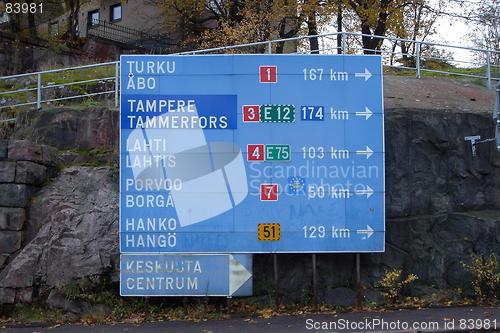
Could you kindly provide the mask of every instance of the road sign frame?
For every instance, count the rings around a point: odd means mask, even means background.
[[[236,251],[224,252],[227,253],[299,253],[349,253],[365,253],[385,252],[385,233],[386,227],[385,214],[385,210],[383,210],[383,234],[382,249],[376,250],[371,249],[367,250],[360,249],[356,250],[335,250],[331,251],[315,250],[285,251],[281,250],[277,251]],[[384,169],[385,163],[385,148],[382,157],[383,161],[382,165]],[[384,126],[383,119],[384,115],[382,111],[381,116],[382,114],[382,133],[384,133]],[[382,147],[385,147],[385,139],[382,134]],[[150,252],[139,252],[142,254],[155,253],[157,252],[152,251]],[[383,203],[384,208],[385,206],[385,194],[382,197]],[[383,187],[385,190],[385,177],[383,177]],[[383,80],[381,83],[381,94],[383,91]],[[383,95],[381,101],[382,105],[382,109],[384,109],[383,102]],[[139,55],[139,57],[150,57],[147,55]],[[122,99],[122,88],[120,91],[120,99]],[[120,222],[120,234],[122,231],[122,226]],[[185,253],[200,253],[198,252],[182,252]],[[184,57],[194,57],[189,55]],[[120,197],[120,207],[121,205],[121,195]],[[120,243],[120,248],[122,251],[122,246]],[[366,76],[364,76],[366,82],[367,80]],[[133,56],[138,57],[137,54]],[[120,150],[121,148],[121,141],[120,143]],[[129,253],[135,253],[133,252],[126,252]],[[212,55],[208,56],[212,58]],[[321,55],[317,57],[323,57]],[[177,253],[182,253],[180,252],[174,252]],[[120,116],[121,119],[121,113]]]

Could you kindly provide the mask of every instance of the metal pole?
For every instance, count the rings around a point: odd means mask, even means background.
[[[185,295],[182,300],[184,316],[188,316],[189,313],[188,308],[188,299]]]
[[[148,317],[150,315],[149,306],[149,297],[145,297],[144,302],[144,312],[146,317]]]
[[[280,303],[279,285],[278,276],[278,266],[277,255],[275,252],[273,255],[273,268],[274,274],[275,294],[275,305],[276,309],[279,309]]]
[[[37,109],[40,109],[41,107],[41,74],[40,72],[37,76]]]
[[[416,78],[420,78],[420,44],[417,40],[416,43]]]
[[[227,307],[227,313],[230,314],[231,314],[232,310],[232,297],[230,296],[228,296],[226,301]]]
[[[360,261],[360,254],[358,253],[356,253],[356,274],[357,294],[357,307],[361,309],[363,296],[362,291],[361,280]]]
[[[346,46],[348,35],[345,35],[344,32],[341,32],[342,51],[342,54],[345,54],[346,52]]]
[[[496,132],[495,130],[496,141],[497,151],[499,151],[500,153],[500,82],[496,87],[496,97],[495,104],[494,119],[496,119]]]
[[[486,70],[487,80],[487,85],[490,90],[491,88],[491,52],[488,50],[486,53],[487,66]]]
[[[272,43],[270,40],[268,43],[268,53],[271,54],[272,54]]]
[[[313,310],[317,310],[318,301],[317,300],[317,260],[316,255],[314,252],[312,255],[312,296]]]
[[[115,108],[118,107],[119,93],[119,62],[117,62],[115,66]]]

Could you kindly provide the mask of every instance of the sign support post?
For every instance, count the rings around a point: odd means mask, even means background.
[[[317,289],[317,258],[315,253],[313,253],[312,256],[312,298],[313,308],[316,312],[318,308]]]
[[[278,271],[278,263],[277,254],[275,253],[273,253],[273,268],[274,276],[275,296],[275,304],[276,310],[278,310],[280,305],[280,299]]]
[[[356,263],[356,275],[357,295],[357,307],[360,308],[362,307],[363,295],[363,291],[361,283],[361,279],[360,262],[360,253],[356,253],[355,257]]]

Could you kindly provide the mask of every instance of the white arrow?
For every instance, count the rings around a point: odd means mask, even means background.
[[[356,193],[358,195],[366,195],[367,199],[371,197],[372,196],[374,192],[372,188],[371,187],[367,185],[365,190],[357,190]]]
[[[366,150],[356,150],[356,154],[359,155],[366,155],[366,159],[368,159],[372,156],[373,152],[368,146],[366,146]]]
[[[355,77],[364,77],[365,81],[365,82],[369,79],[370,79],[372,75],[368,70],[366,67],[364,73],[355,73]]]
[[[359,234],[366,235],[361,239],[366,239],[371,237],[373,235],[374,231],[369,225],[367,225],[367,229],[363,230],[364,229],[358,230],[357,229],[357,234]]]
[[[245,266],[240,263],[233,255],[229,255],[229,295],[231,296],[247,282],[252,276],[251,272],[248,271]]]
[[[365,111],[361,112],[356,112],[355,115],[358,116],[364,116],[367,121],[373,114],[373,112],[367,107],[365,107]]]

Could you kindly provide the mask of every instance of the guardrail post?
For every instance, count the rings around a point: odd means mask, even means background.
[[[343,32],[340,33],[341,37],[341,46],[342,54],[345,54],[346,52],[346,43],[347,35],[343,34],[345,33]]]
[[[417,40],[416,42],[416,74],[416,78],[420,78],[420,44]]]
[[[272,42],[268,42],[268,53],[271,54],[272,54]]]
[[[118,107],[119,91],[119,68],[120,62],[117,62],[115,65],[115,107]]]
[[[41,108],[41,73],[38,73],[37,76],[37,110]]]
[[[486,53],[487,69],[486,67],[487,85],[490,90],[491,88],[491,52],[488,50]]]
[[[495,133],[496,141],[496,145],[497,151],[499,151],[500,153],[500,81],[496,87],[496,92],[495,105],[494,118],[496,121],[496,129]]]

